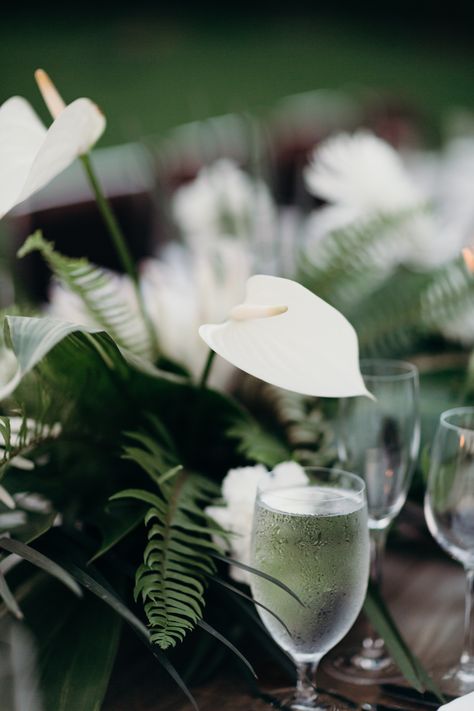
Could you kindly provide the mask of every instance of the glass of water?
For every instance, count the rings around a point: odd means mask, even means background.
[[[380,589],[382,585],[382,567],[388,526],[398,514],[405,502],[418,454],[420,437],[418,393],[419,389],[418,371],[414,365],[403,361],[378,359],[361,360],[360,367],[367,388],[375,396],[375,401],[362,397],[341,400],[338,424],[338,454],[341,462],[365,480],[371,545],[371,579]],[[360,648],[350,650],[347,654],[334,659],[328,667],[328,671],[335,676],[358,683],[373,683],[391,679],[398,673],[382,641],[368,624],[367,632]]]
[[[314,680],[319,660],[343,638],[356,620],[365,598],[369,569],[369,543],[365,486],[359,477],[342,471],[308,467],[305,471],[309,479],[309,484],[259,491],[256,502],[252,538],[252,566],[285,583],[299,597],[300,603],[286,591],[260,576],[252,576],[252,592],[255,600],[274,612],[275,616],[258,606],[258,613],[271,636],[293,659],[297,668],[297,688],[284,700],[285,707],[293,709],[345,709],[332,698],[318,693]]]
[[[425,514],[429,529],[435,539],[445,551],[464,566],[467,579],[464,647],[460,661],[455,667],[442,674],[440,679],[442,690],[453,695],[459,695],[474,691],[474,407],[461,407],[442,412],[439,425],[432,449],[430,471],[425,500]]]

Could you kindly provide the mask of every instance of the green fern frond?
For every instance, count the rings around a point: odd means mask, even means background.
[[[402,230],[409,222],[426,210],[424,205],[392,213],[376,214],[364,220],[356,221],[346,227],[335,230],[326,236],[318,252],[318,263],[316,264],[307,256],[301,259],[299,267],[299,280],[319,296],[345,312],[353,306],[355,301],[359,302],[373,292],[387,278],[382,266],[385,254],[395,247],[398,241],[403,237]]]
[[[149,360],[153,359],[153,347],[147,326],[143,321],[138,306],[135,310],[122,296],[120,284],[104,270],[92,264],[85,258],[78,259],[66,257],[56,252],[52,243],[43,239],[41,232],[38,231],[28,238],[18,253],[19,258],[36,251],[40,252],[55,276],[65,287],[79,298],[87,314],[98,326],[106,331],[118,345],[136,355]]]
[[[33,468],[34,464],[27,456],[38,447],[54,440],[60,435],[61,429],[58,424],[53,424],[43,421],[30,419],[24,415],[11,417],[0,416],[0,480],[3,478],[9,466],[13,465],[22,468]]]
[[[212,534],[222,536],[222,530],[212,523],[203,511],[215,498],[219,491],[218,487],[206,478],[184,470],[179,465],[165,471],[164,464],[173,461],[173,455],[166,452],[161,444],[145,433],[132,433],[133,445],[126,447],[124,456],[144,469],[158,488],[158,494],[140,489],[130,489],[117,493],[112,499],[134,498],[151,505],[144,520],[148,530],[148,543],[144,552],[143,562],[136,572],[135,599],[142,599],[150,630],[151,640],[163,649],[175,646],[202,619],[205,602],[204,596],[208,576],[215,574],[216,568],[210,553],[222,553],[221,549],[211,539]]]

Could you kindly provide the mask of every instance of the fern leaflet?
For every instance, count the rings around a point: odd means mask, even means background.
[[[43,239],[41,232],[37,231],[27,239],[18,254],[21,258],[35,251],[40,252],[57,279],[71,292],[79,298],[87,317],[107,332],[119,346],[126,349],[135,355],[151,360],[153,359],[153,347],[148,329],[141,316],[139,307],[132,292],[129,299],[123,297],[123,287],[119,278],[92,264],[85,258],[69,258],[56,252],[52,243]]]

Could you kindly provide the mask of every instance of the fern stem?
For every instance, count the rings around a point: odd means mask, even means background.
[[[124,270],[130,278],[134,288],[138,305],[152,344],[155,356],[159,354],[159,348],[157,336],[144,302],[139,283],[138,271],[127,244],[121,228],[109,202],[106,197],[97,175],[93,167],[89,154],[83,154],[80,158],[90,185],[92,189],[100,212],[111,238],[118,257]]]
[[[212,366],[216,353],[210,348],[203,371],[199,381],[199,386],[202,388],[206,387],[207,382]]]

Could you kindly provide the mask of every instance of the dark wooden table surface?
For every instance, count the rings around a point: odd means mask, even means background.
[[[436,548],[428,542],[406,542],[388,553],[385,569],[385,598],[406,640],[427,667],[448,667],[459,658],[462,642],[464,591],[464,577],[462,568],[441,555]],[[163,687],[162,677],[158,680],[148,662],[137,661],[115,675],[103,711],[187,711],[191,708],[182,694],[170,685]],[[242,678],[223,669],[213,681],[192,690],[202,711],[271,711],[269,706],[251,697]],[[325,688],[337,689],[355,701],[376,703],[380,696],[379,687],[343,685],[326,676],[324,666],[319,680]],[[268,667],[258,681],[263,688],[287,683],[287,679],[280,679],[275,669]],[[422,708],[417,702],[398,707],[416,711]],[[259,661],[259,650],[255,648],[252,661]],[[347,639],[341,643],[340,648],[347,647]],[[357,635],[356,627],[351,636]]]

